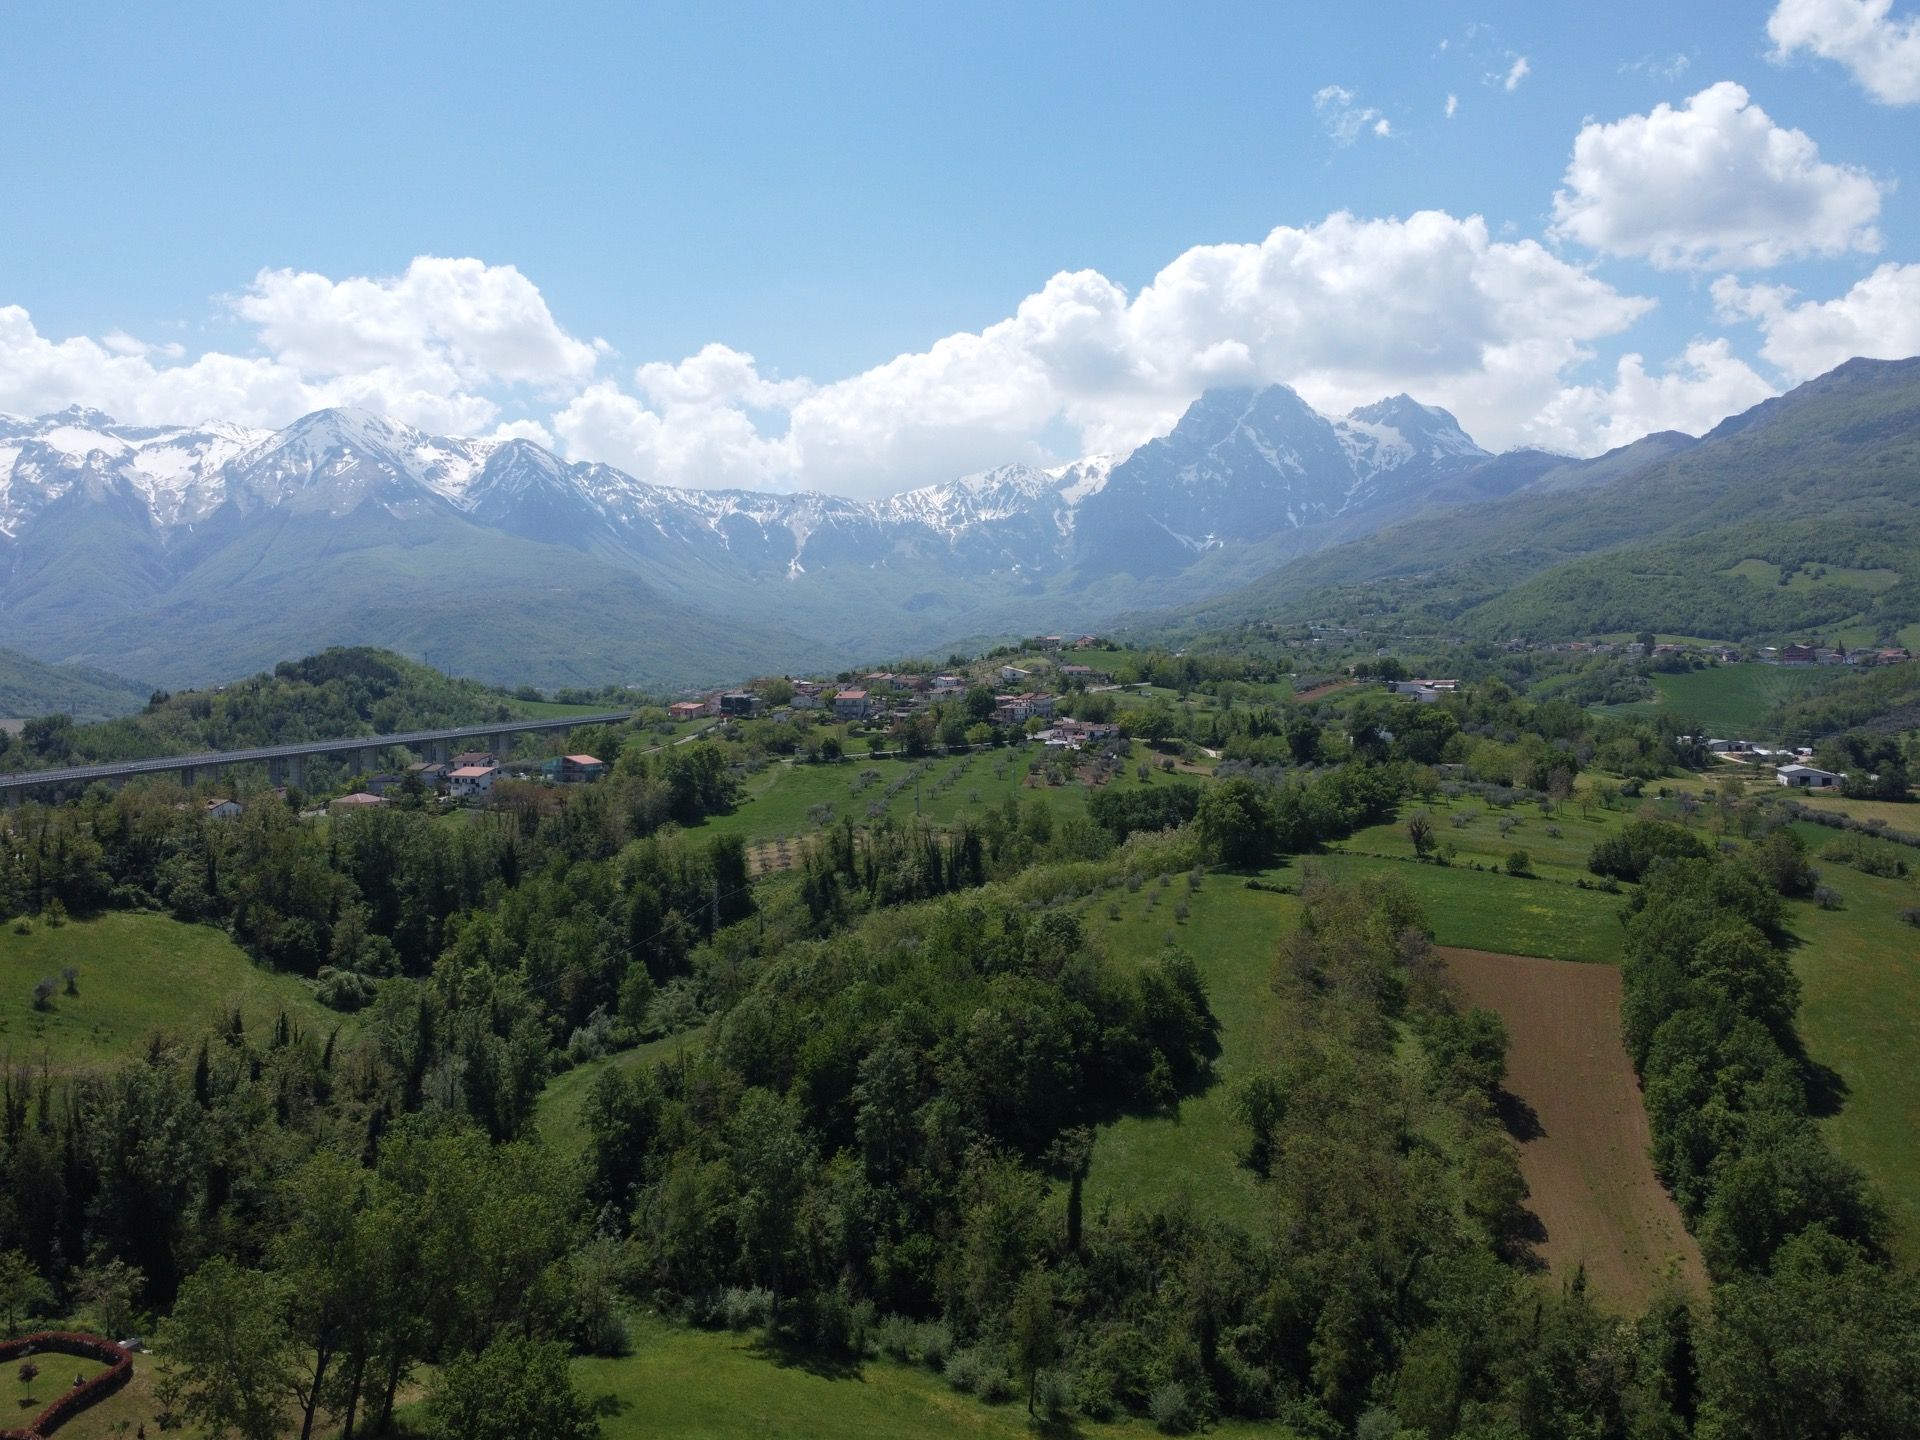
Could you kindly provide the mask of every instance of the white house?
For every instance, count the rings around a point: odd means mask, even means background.
[[[499,774],[499,767],[491,765],[468,765],[454,769],[448,776],[449,793],[456,798],[468,798],[483,797],[490,792]]]
[[[1776,771],[1777,784],[1791,788],[1814,789],[1834,789],[1840,787],[1845,778],[1843,774],[1827,771],[1801,763],[1779,767]]]

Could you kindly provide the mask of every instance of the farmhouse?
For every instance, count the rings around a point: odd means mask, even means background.
[[[606,763],[591,755],[579,754],[553,757],[542,763],[542,772],[544,777],[557,783],[568,784],[590,783],[604,776],[608,768]]]
[[[1818,789],[1837,789],[1845,779],[1844,775],[1803,764],[1793,764],[1780,767],[1776,770],[1777,783],[1788,788]]]
[[[329,809],[335,811],[354,811],[381,807],[389,803],[384,797],[366,792],[356,792],[337,798],[331,802]]]
[[[682,701],[671,704],[667,707],[669,719],[676,722],[686,721],[703,717],[710,713],[706,701]]]
[[[746,690],[724,693],[720,698],[720,713],[727,716],[738,717],[751,716],[760,705],[760,697]]]
[[[854,688],[840,691],[833,697],[834,717],[842,720],[863,719],[868,715],[869,693],[864,689]]]
[[[1078,750],[1087,744],[1111,740],[1118,735],[1118,727],[1110,723],[1081,721],[1073,718],[1063,718],[1056,721],[1053,726],[1035,734],[1034,739],[1050,747]]]
[[[455,768],[448,776],[449,793],[456,798],[478,798],[489,794],[500,772],[496,765],[466,765]]]
[[[227,819],[236,817],[243,813],[243,808],[237,801],[222,797],[217,797],[207,800],[204,812],[208,819]]]
[[[475,767],[492,767],[498,764],[497,758],[490,752],[464,752],[454,755],[449,763],[450,770]]]

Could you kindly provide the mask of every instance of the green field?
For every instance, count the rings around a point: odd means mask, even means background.
[[[25,1424],[70,1388],[76,1375],[90,1378],[107,1368],[101,1361],[62,1354],[45,1354],[34,1358],[40,1372],[31,1384],[22,1383],[19,1377],[19,1361],[10,1361],[0,1368],[0,1424]],[[64,1437],[74,1433],[63,1426],[58,1433]]]
[[[1681,720],[1700,725],[1713,737],[1765,739],[1758,732],[1771,708],[1825,688],[1839,671],[1810,667],[1788,667],[1744,663],[1709,667],[1703,670],[1651,676],[1659,700],[1606,708],[1610,714],[1647,714],[1659,711]]]
[[[1797,567],[1784,588],[1791,590],[1807,590],[1819,583],[1844,585],[1876,593],[1899,583],[1900,572],[1887,568],[1864,569],[1840,566]],[[1748,558],[1720,573],[1742,577],[1762,586],[1771,588],[1779,584],[1781,567],[1776,563],[1756,558]]]
[[[1194,957],[1207,984],[1209,1003],[1220,1026],[1221,1051],[1210,1088],[1182,1100],[1172,1115],[1129,1115],[1099,1129],[1084,1193],[1088,1214],[1098,1214],[1102,1204],[1168,1204],[1190,1199],[1205,1211],[1261,1233],[1263,1208],[1255,1177],[1234,1158],[1240,1138],[1229,1104],[1236,1073],[1269,1053],[1278,1012],[1270,981],[1276,943],[1294,924],[1299,904],[1292,895],[1247,889],[1241,877],[1210,873],[1193,894],[1180,876],[1163,890],[1152,881],[1137,894],[1114,893],[1122,919],[1108,919],[1108,899],[1096,899],[1085,910],[1086,929],[1118,959],[1141,961],[1160,950],[1167,932]],[[1188,921],[1178,921],[1172,911],[1182,899],[1191,907]],[[1147,896],[1159,892],[1160,900],[1148,910]]]
[[[24,936],[11,924],[0,929],[0,1056],[64,1070],[131,1057],[156,1030],[172,1036],[190,1035],[238,1007],[250,1028],[270,1024],[283,1011],[311,1032],[322,1034],[343,1023],[342,1017],[320,1005],[300,980],[271,973],[254,964],[222,931],[145,913],[113,912],[55,927],[36,922]],[[66,966],[77,968],[77,996],[56,993],[47,1012],[32,1007],[32,988],[41,977],[58,979]]]
[[[704,1026],[630,1048],[578,1066],[557,1076],[544,1087],[536,1105],[535,1124],[544,1141],[569,1156],[584,1153],[589,1139],[582,1118],[582,1107],[596,1077],[607,1069],[628,1071],[663,1060],[675,1060],[692,1054],[704,1040]]]
[[[1902,909],[1920,904],[1920,887],[1913,878],[1876,878],[1835,862],[1821,861],[1822,882],[1841,893],[1842,908],[1827,911],[1805,901],[1793,904],[1789,924],[1802,942],[1792,957],[1803,988],[1798,1027],[1811,1059],[1838,1072],[1846,1090],[1840,1110],[1826,1124],[1834,1148],[1866,1170],[1891,1208],[1903,1254],[1911,1261],[1920,1260],[1920,1071],[1913,1063],[1920,1050],[1920,932],[1898,919]],[[1816,858],[1837,832],[1803,824],[1799,828]],[[1920,853],[1904,848],[1897,851],[1914,864]]]
[[[928,1371],[880,1359],[839,1366],[769,1348],[759,1336],[691,1330],[649,1315],[634,1321],[634,1353],[619,1359],[581,1359],[573,1367],[582,1394],[603,1400],[605,1440],[666,1436],[681,1440],[883,1440],[991,1440],[1054,1433],[1030,1427],[1022,1404],[989,1405],[952,1391]],[[1151,1435],[1151,1426],[1140,1421],[1104,1425],[1077,1419],[1060,1434],[1087,1437]],[[1273,1425],[1231,1423],[1212,1428],[1210,1435],[1285,1440],[1294,1432]]]
[[[690,828],[693,835],[737,835],[749,841],[806,835],[821,827],[810,814],[816,806],[831,806],[828,827],[849,816],[858,824],[870,823],[870,809],[877,804],[893,820],[908,820],[919,814],[936,827],[950,826],[965,816],[979,817],[1014,795],[1024,803],[1039,798],[1060,817],[1084,812],[1088,791],[1082,784],[1028,785],[1029,764],[1040,752],[1040,746],[1030,745],[918,760],[862,756],[828,764],[773,763],[745,780],[741,799],[732,812],[709,818]],[[1156,771],[1146,783],[1138,780],[1135,760],[1109,782],[1120,787],[1171,783]],[[887,788],[902,779],[908,782],[889,798]],[[878,778],[862,781],[862,772],[873,771]],[[911,777],[919,771],[917,791]]]

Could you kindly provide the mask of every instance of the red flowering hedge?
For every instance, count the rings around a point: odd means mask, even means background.
[[[122,1388],[133,1376],[132,1354],[115,1343],[100,1336],[74,1332],[43,1332],[0,1343],[0,1364],[39,1354],[66,1354],[97,1360],[110,1367],[79,1386],[70,1387],[35,1417],[26,1427],[0,1430],[0,1440],[45,1440],[61,1423]]]

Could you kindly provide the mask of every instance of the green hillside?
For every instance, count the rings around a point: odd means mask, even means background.
[[[155,1034],[177,1039],[201,1035],[237,1008],[249,1029],[269,1027],[281,1013],[320,1036],[344,1023],[337,1013],[324,1009],[301,981],[257,967],[222,930],[147,913],[106,912],[93,919],[56,925],[29,922],[0,928],[0,1057],[38,1067],[43,1061],[56,1070],[115,1063],[136,1052]],[[33,986],[46,977],[60,986],[43,1009],[33,1005]],[[71,995],[59,983],[68,967],[76,972]]]
[[[155,697],[137,713],[94,724],[53,727],[0,744],[0,772],[153,756],[235,749],[334,737],[482,723],[536,714],[556,708],[471,680],[455,678],[391,652],[366,648],[335,648],[228,685]]]
[[[1649,677],[1660,698],[1638,704],[1613,707],[1615,713],[1628,714],[1661,712],[1698,726],[1711,735],[1733,738],[1789,738],[1789,730],[1774,731],[1779,708],[1829,691],[1848,674],[1840,669],[1792,668],[1754,664],[1739,664]],[[1791,726],[1791,738],[1801,738],[1801,727]]]
[[[295,516],[273,530],[210,531],[162,570],[143,528],[90,510],[86,527],[25,543],[13,555],[9,610],[41,653],[74,656],[171,685],[214,683],[322,645],[383,645],[452,673],[547,687],[610,682],[656,685],[717,682],[772,668],[826,662],[826,647],[772,623],[738,626],[687,606],[678,593],[580,549],[508,536],[443,514],[401,521],[374,509],[343,517]]]
[[[1499,502],[1431,515],[1298,561],[1230,595],[1183,612],[1179,625],[1199,629],[1257,620],[1391,615],[1405,629],[1539,638],[1650,629],[1735,639],[1797,633],[1809,627],[1853,630],[1855,642],[1893,636],[1920,617],[1920,535],[1911,504],[1920,486],[1920,359],[1887,362],[1856,360],[1725,423],[1701,441],[1606,485],[1557,493],[1523,492]]]
[[[12,650],[0,649],[0,718],[44,716],[61,712],[84,720],[105,719],[137,710],[147,699],[149,688],[121,676],[84,666],[49,664]]]

